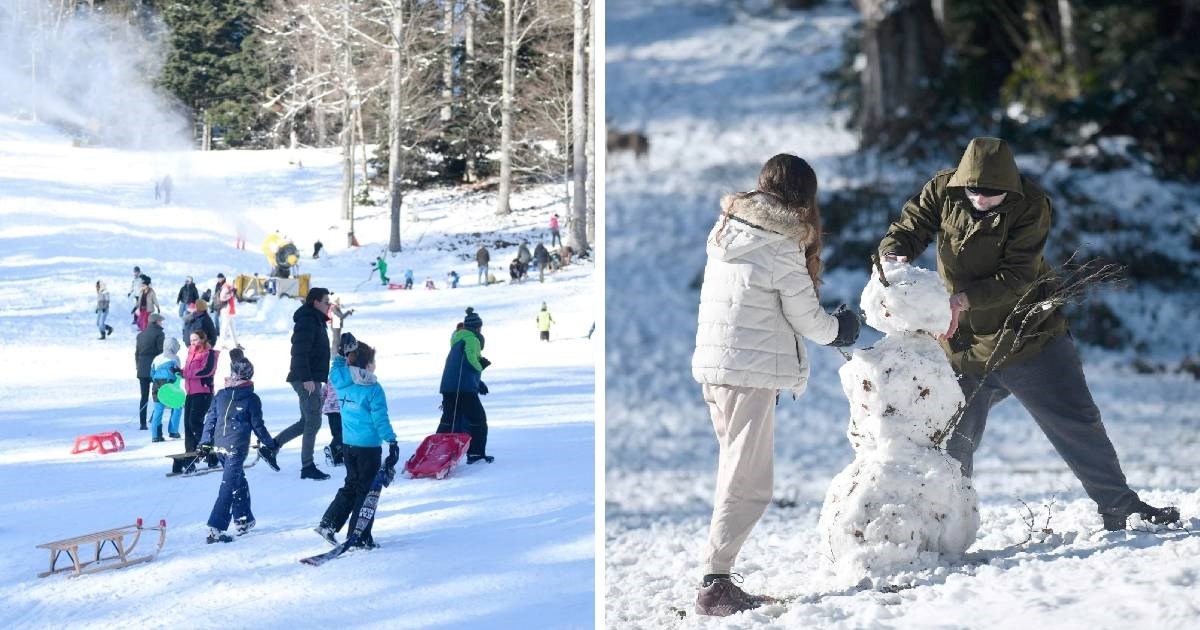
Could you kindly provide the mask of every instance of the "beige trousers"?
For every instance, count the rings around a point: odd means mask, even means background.
[[[718,385],[703,385],[703,395],[708,406],[720,450],[713,511],[705,562],[705,574],[729,573],[739,550],[773,498],[773,431],[776,390]]]

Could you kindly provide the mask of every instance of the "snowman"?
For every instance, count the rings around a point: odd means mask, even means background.
[[[856,455],[852,463],[833,479],[820,516],[823,555],[830,560],[838,583],[853,584],[905,570],[922,569],[961,555],[973,543],[978,527],[977,497],[969,479],[962,475],[959,463],[938,447],[952,417],[964,404],[964,398],[952,368],[935,337],[949,327],[948,294],[936,272],[902,263],[883,263],[862,293],[861,304],[867,324],[886,334],[875,346],[858,350],[838,372],[851,408],[848,436]],[[889,286],[878,279],[882,271]]]

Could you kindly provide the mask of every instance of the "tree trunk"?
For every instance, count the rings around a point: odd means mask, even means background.
[[[928,0],[854,0],[864,18],[862,49],[866,58],[866,67],[862,74],[862,104],[859,123],[863,143],[869,145],[885,145],[899,142],[912,131],[928,123],[930,114],[939,100],[933,84],[941,77],[944,42]]]
[[[587,130],[586,93],[585,79],[586,73],[586,61],[584,57],[585,41],[587,34],[585,0],[572,0],[573,21],[572,82],[572,106],[571,111],[572,139],[573,198],[571,239],[576,252],[582,254],[588,251],[586,193],[588,172],[586,156]]]
[[[353,242],[354,238],[353,217],[353,135],[352,102],[356,97],[351,86],[351,75],[352,71],[350,49],[349,20],[349,5],[348,0],[343,0],[343,76],[342,145],[343,156],[342,207],[343,212],[342,219],[351,221],[348,241]]]
[[[464,44],[465,49],[464,70],[466,86],[474,86],[474,63],[475,59],[474,42],[474,31],[476,12],[476,0],[467,0],[466,11],[465,39]],[[466,154],[465,177],[466,182],[472,183],[477,180],[476,164],[472,147],[468,145],[465,149]]]
[[[1063,55],[1063,59],[1070,97],[1075,98],[1079,96],[1080,92],[1078,77],[1082,68],[1080,62],[1075,36],[1073,11],[1070,0],[1058,0],[1057,4]]]
[[[453,74],[454,16],[455,0],[443,0],[444,4],[443,19],[443,26],[445,39],[444,44],[445,48],[444,53],[442,77],[442,106],[440,115],[443,125],[449,124],[452,116],[452,94]]]
[[[402,104],[401,100],[404,68],[402,59],[403,21],[402,0],[393,0],[393,13],[391,29],[394,47],[391,56],[391,82],[389,104],[389,190],[391,226],[389,244],[389,251],[394,253],[402,251],[401,236],[401,211],[403,198],[402,185],[402,124]]]
[[[512,0],[504,0],[503,32],[502,75],[501,121],[501,142],[500,175],[496,214],[502,215],[511,213],[510,199],[512,175],[512,145],[511,141],[512,129],[512,109],[514,88],[513,84],[514,76],[514,57],[512,49],[514,37],[512,9]]]
[[[586,233],[589,244],[596,242],[595,168],[595,74],[595,36],[595,0],[589,0],[587,10],[587,47],[585,53],[587,57],[587,124],[586,161],[587,165],[586,192],[587,220]]]

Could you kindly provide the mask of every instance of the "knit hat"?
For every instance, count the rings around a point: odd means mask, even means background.
[[[244,381],[248,381],[252,379],[254,372],[253,364],[246,358],[241,348],[234,348],[229,354],[231,360],[230,369],[230,377]]]
[[[482,325],[482,320],[478,314],[474,311],[473,307],[466,307],[466,315],[463,321],[464,328],[469,330],[478,331]]]
[[[164,316],[159,313],[154,313],[149,316],[148,321],[151,323],[160,323],[165,320]]]
[[[194,304],[195,304],[195,310],[198,312],[202,312],[207,310],[208,304],[205,300],[201,299],[197,299]]]

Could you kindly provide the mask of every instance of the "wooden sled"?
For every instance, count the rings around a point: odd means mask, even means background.
[[[93,533],[82,536],[36,545],[50,551],[50,571],[39,573],[37,577],[46,577],[55,573],[72,572],[70,577],[116,569],[153,560],[161,550],[165,542],[166,520],[160,520],[158,527],[144,527],[142,519],[138,518],[134,524]],[[138,557],[129,557],[137,545],[144,530],[158,530],[159,536],[157,548],[150,554]],[[95,543],[95,556],[93,560],[82,561],[79,552],[79,546]],[[56,569],[57,560],[64,552],[72,560],[72,566]],[[117,555],[100,557],[106,543],[110,543]],[[107,560],[119,560],[118,562],[85,568]],[[133,534],[132,541],[126,546],[126,536]]]

